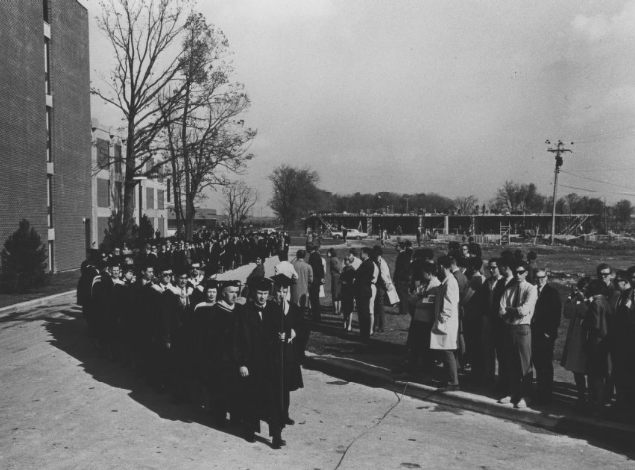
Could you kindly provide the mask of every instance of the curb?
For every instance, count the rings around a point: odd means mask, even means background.
[[[383,388],[401,394],[442,405],[459,408],[507,420],[543,428],[557,433],[589,438],[597,438],[625,448],[630,451],[635,447],[635,426],[603,420],[599,421],[582,416],[566,416],[555,412],[528,408],[517,410],[508,405],[499,404],[493,399],[463,391],[440,392],[434,387],[411,382],[395,380],[387,369],[372,366],[358,361],[332,356],[322,356],[307,352],[303,367],[322,372],[346,380],[377,388]]]
[[[7,306],[0,309],[0,318],[4,317],[4,316],[23,312],[31,309],[37,307],[51,303],[54,300],[62,298],[67,296],[71,296],[76,294],[76,290],[72,290],[66,292],[38,298],[31,300]]]

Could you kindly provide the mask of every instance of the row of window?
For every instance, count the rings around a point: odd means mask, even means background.
[[[115,191],[111,193],[111,182],[109,179],[97,178],[97,206],[101,208],[110,208],[112,202],[115,207],[120,207],[122,203],[123,186],[121,182],[115,182]],[[157,189],[156,192],[156,205],[155,202],[155,188],[145,188],[145,209],[152,209],[165,210],[165,190]],[[136,201],[133,197],[133,207],[136,207]]]

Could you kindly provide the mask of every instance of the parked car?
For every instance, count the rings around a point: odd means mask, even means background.
[[[276,233],[277,230],[273,228],[262,228],[258,231],[261,233],[263,233],[269,235],[275,233]]]
[[[364,232],[361,232],[355,229],[347,229],[347,239],[355,239],[360,240],[368,237],[368,234]],[[331,233],[333,238],[336,239],[342,239],[343,237],[343,231],[332,231]]]

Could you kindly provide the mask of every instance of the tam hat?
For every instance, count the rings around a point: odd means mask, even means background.
[[[205,290],[210,289],[218,289],[219,287],[219,282],[215,280],[209,280],[204,282],[203,286]]]
[[[283,274],[278,274],[272,277],[272,279],[276,287],[282,287],[286,288],[291,286],[291,285],[295,284],[295,280],[294,280],[287,276]]]
[[[228,287],[241,287],[241,282],[237,280],[224,280],[220,281],[216,281],[218,286],[222,289]]]
[[[249,284],[249,287],[257,291],[270,291],[272,287],[273,284],[270,278],[258,278],[253,280],[253,282]]]

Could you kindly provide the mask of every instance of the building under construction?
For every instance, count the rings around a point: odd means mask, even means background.
[[[319,230],[328,236],[332,230],[355,229],[365,232],[372,236],[376,236],[384,229],[391,233],[416,234],[418,226],[422,228],[422,232],[430,236],[443,235],[490,235],[494,238],[502,236],[517,236],[538,237],[551,234],[552,214],[545,213],[537,214],[481,214],[475,215],[427,214],[333,213],[314,213],[305,220],[305,229]],[[597,214],[556,214],[556,234],[573,236],[591,232],[596,229],[600,219]]]

